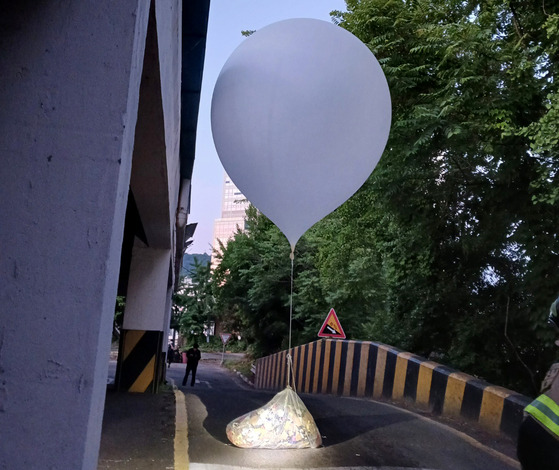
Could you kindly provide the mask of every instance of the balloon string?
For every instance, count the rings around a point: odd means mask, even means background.
[[[290,254],[291,264],[290,287],[290,299],[289,322],[289,332],[288,349],[289,353],[287,355],[288,368],[287,375],[287,386],[290,386],[292,375],[293,377],[293,388],[295,388],[293,365],[291,354],[291,346],[292,324],[293,298],[293,283],[294,261],[294,248],[293,246]]]
[[[291,379],[293,380],[293,389],[296,393],[296,385],[294,371],[293,366],[293,362],[291,354],[287,354],[288,372],[287,383],[287,387],[290,387]]]
[[[290,308],[289,315],[290,313],[289,320],[289,336],[288,349],[291,349],[292,322],[293,300],[293,284],[294,262],[294,253],[293,248],[290,255],[291,262],[291,266],[290,287]]]

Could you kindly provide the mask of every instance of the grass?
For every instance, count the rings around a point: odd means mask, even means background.
[[[237,371],[243,375],[247,378],[252,382],[254,379],[254,375],[251,370],[253,363],[251,360],[234,361],[230,360],[225,360],[223,365],[230,370]]]

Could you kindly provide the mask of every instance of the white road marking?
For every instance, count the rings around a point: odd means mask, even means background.
[[[318,467],[315,469],[311,467],[290,468],[282,467],[265,467],[266,470],[436,470],[432,469],[415,467],[403,467],[381,466],[382,467],[374,466],[375,467],[367,466],[352,466],[350,467]],[[258,467],[236,466],[215,464],[199,463],[195,463],[191,462],[189,468],[191,470],[247,470],[262,469],[261,465]]]

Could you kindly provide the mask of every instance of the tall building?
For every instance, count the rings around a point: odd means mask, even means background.
[[[221,218],[215,220],[212,247],[218,251],[220,240],[225,246],[230,238],[231,239],[238,229],[244,230],[245,226],[246,210],[249,206],[249,202],[235,185],[229,176],[225,172],[223,187],[222,203]],[[212,266],[215,266],[215,257],[212,255]]]

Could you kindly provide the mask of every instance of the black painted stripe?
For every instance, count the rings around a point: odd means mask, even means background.
[[[333,341],[331,341],[330,350],[330,358],[328,376],[326,393],[331,394],[333,389],[333,377],[334,369],[335,355],[337,344],[337,342]]]
[[[271,358],[269,355],[266,359],[266,371],[264,375],[265,379],[265,388],[270,388],[270,366]]]
[[[307,374],[307,370],[308,364],[307,358],[309,347],[308,343],[305,345],[301,346],[301,362],[302,368],[301,379],[301,383],[299,388],[302,392],[306,392],[305,387]]]
[[[410,399],[415,402],[417,395],[417,388],[419,375],[420,365],[425,360],[418,356],[410,356],[407,361],[407,365],[405,382],[404,389],[404,398]]]
[[[280,362],[281,374],[281,388],[285,388],[287,385],[287,359],[288,351],[286,350],[281,353],[280,359],[281,363]]]
[[[324,369],[324,365],[326,362],[326,341],[322,339],[320,342],[321,343],[320,350],[320,357],[318,358],[318,362],[317,367],[319,368],[318,381],[316,385],[316,393],[326,393],[326,390],[323,390],[322,384],[322,380],[325,373],[328,373]]]
[[[341,351],[339,372],[338,381],[337,387],[335,386],[336,393],[339,395],[343,395],[345,376],[346,369],[347,365],[348,349],[348,341],[344,340],[341,343]]]
[[[315,392],[314,387],[314,380],[316,369],[317,356],[318,342],[314,342],[310,344],[312,345],[311,346],[310,366],[309,369],[310,378],[309,387],[309,392],[311,393]]]
[[[378,349],[378,345],[374,343],[371,343],[369,348],[367,372],[365,390],[365,397],[372,397],[374,388],[375,377],[377,360]]]
[[[361,362],[361,355],[362,343],[357,341],[354,345],[354,352],[352,364],[352,371],[350,389],[350,396],[357,396],[359,377]]]
[[[141,337],[123,361],[120,370],[119,385],[119,389],[129,390],[141,374],[152,359],[156,358],[160,350],[160,338],[163,332],[157,331],[144,331]],[[146,389],[153,389],[153,379]],[[126,335],[130,332],[125,330],[124,343],[126,346]]]
[[[479,419],[484,390],[488,385],[486,382],[477,379],[473,379],[466,382],[461,406],[460,415],[468,419],[477,421]]]
[[[277,354],[275,354],[271,356],[270,367],[270,388],[275,389],[277,385],[276,382],[276,368]]]
[[[532,400],[524,395],[514,394],[504,399],[500,428],[499,430],[515,440],[518,436],[519,427],[523,419],[523,410]]]
[[[387,398],[391,398],[394,385],[395,373],[398,352],[393,349],[389,349],[387,352],[385,369],[382,396]]]
[[[282,389],[285,387],[283,373],[284,375],[284,367],[286,360],[285,361],[286,354],[283,350],[282,352],[276,354],[276,375],[277,387],[278,389]]]
[[[448,378],[450,374],[455,372],[454,370],[444,366],[437,366],[432,373],[431,390],[430,388],[429,403],[430,407],[435,414],[442,414]]]

